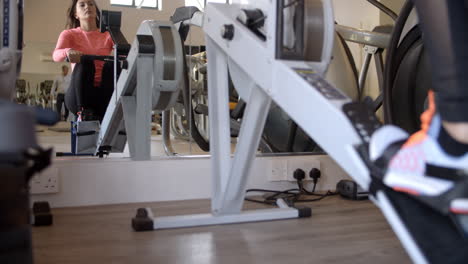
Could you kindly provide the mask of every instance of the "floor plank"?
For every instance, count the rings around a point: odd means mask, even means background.
[[[116,205],[53,209],[54,221],[53,227],[33,227],[33,236],[35,263],[113,263],[117,264],[124,263],[242,263],[285,263],[289,264],[300,263],[410,263],[410,260],[379,210],[370,201],[350,201],[337,197],[330,197],[318,202],[305,204],[313,210],[312,218],[204,227],[138,232],[131,231],[130,221],[138,207],[151,207],[158,216],[209,212],[210,202],[205,200]],[[265,206],[246,202],[245,209],[260,208]]]

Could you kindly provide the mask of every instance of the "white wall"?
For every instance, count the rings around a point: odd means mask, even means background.
[[[25,44],[23,48],[22,71],[24,73],[37,73],[42,74],[57,73],[61,73],[61,66],[66,63],[56,63],[50,60],[46,61],[45,62],[46,56],[51,56],[52,51],[55,47],[55,43],[43,42],[36,42],[32,43],[30,42]]]
[[[71,1],[57,0],[25,0],[24,40],[25,44],[23,51],[23,57],[21,73],[19,78],[24,79],[29,83],[33,91],[41,81],[53,79],[57,75],[61,73],[61,66],[66,63],[57,63],[50,61],[40,60],[45,55],[51,55],[55,47],[60,32],[65,29],[66,19],[66,12]],[[184,0],[162,0],[162,10],[144,9],[140,9],[110,6],[110,0],[96,0],[98,7],[102,10],[122,11],[122,25],[121,30],[129,42],[133,42],[137,30],[142,21],[150,19],[167,21],[174,12],[177,7],[184,6]],[[196,45],[204,44],[204,40],[200,30],[194,30],[194,34],[191,34],[189,38],[191,44]]]
[[[380,0],[380,2],[381,2],[388,7],[398,15],[403,5],[406,1],[404,0]],[[393,20],[388,16],[382,13],[380,18],[381,24],[393,24]]]
[[[52,171],[56,170],[59,176],[59,193],[49,194],[32,195],[31,201],[48,201],[52,207],[67,207],[91,205],[181,200],[204,199],[211,197],[211,164],[209,158],[205,157],[180,158],[158,157],[150,161],[132,161],[128,159],[116,158],[97,159],[93,158],[64,158],[56,159],[49,170]],[[316,191],[335,190],[337,182],[342,179],[349,179],[346,173],[335,164],[328,156],[313,155],[311,156],[272,157],[258,157],[253,165],[247,188],[257,188],[281,190],[297,188],[297,184],[292,182],[273,182],[269,179],[274,164],[278,159],[303,163],[312,160],[320,163],[321,177],[317,185]],[[305,186],[311,191],[310,181]]]
[[[45,74],[59,74],[61,65],[51,62],[45,62],[40,60],[40,56],[47,53],[51,54],[56,44],[60,32],[65,29],[66,19],[66,12],[71,1],[57,0],[26,0],[25,5],[24,38],[25,44],[22,69],[23,73],[44,75]],[[140,9],[122,7],[110,6],[109,0],[96,0],[99,8],[106,10],[122,11],[122,25],[121,30],[129,42],[133,42],[137,30],[142,21],[149,19],[168,21],[176,8],[184,5],[184,0],[162,0],[162,10]],[[194,34],[190,39],[195,46],[204,43],[202,34]]]
[[[55,43],[61,31],[65,29],[66,19],[66,12],[71,1],[57,0],[25,0],[25,39],[26,43],[31,42],[44,42]],[[139,9],[111,6],[109,0],[96,0],[98,7],[102,10],[107,10],[122,11],[122,25],[121,30],[127,38],[129,42],[133,41],[137,29],[141,22],[148,19],[159,20],[168,20],[176,8],[184,5],[184,0],[162,0],[162,10],[144,9]]]
[[[30,87],[29,92],[34,93],[35,89],[42,81],[47,80],[54,80],[56,76],[61,73],[61,66],[67,63],[56,63],[52,61],[44,61],[44,56],[46,55],[50,56],[53,49],[54,49],[55,45],[54,43],[42,42],[30,42],[24,46],[23,51],[22,65],[21,72],[19,78],[26,80],[29,84],[26,88]]]

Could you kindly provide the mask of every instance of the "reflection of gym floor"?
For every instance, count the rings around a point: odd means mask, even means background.
[[[132,231],[130,221],[138,207],[151,207],[159,216],[193,213],[207,213],[210,206],[209,200],[148,203],[52,209],[54,220],[53,226],[33,228],[34,263],[168,263],[221,263],[225,264],[276,263],[284,264],[305,263],[411,263],[396,237],[375,205],[368,201],[347,201],[335,196],[308,205],[312,207],[312,218],[300,219],[181,229],[165,230],[137,233]],[[258,208],[262,205],[247,203],[246,208]]]
[[[59,122],[55,127],[49,127],[39,126],[36,128],[38,137],[39,144],[44,147],[54,147],[55,152],[70,152],[70,123],[66,122]],[[171,140],[174,150],[181,155],[193,155],[208,154],[203,151],[193,142],[192,144],[185,140],[173,139]],[[153,133],[151,143],[151,156],[166,156],[162,142],[162,136],[156,134],[154,130]],[[111,157],[129,157],[128,146],[124,152],[125,153],[115,153],[111,154]]]

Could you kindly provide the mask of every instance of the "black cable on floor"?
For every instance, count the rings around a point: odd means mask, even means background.
[[[246,202],[247,201],[264,204],[275,206],[276,204],[276,200],[280,198],[286,201],[290,206],[294,206],[295,203],[312,202],[319,201],[327,197],[332,196],[337,194],[336,192],[328,191],[324,194],[315,193],[315,191],[318,180],[315,180],[311,191],[309,191],[305,188],[302,180],[297,180],[296,182],[299,188],[290,189],[282,191],[263,189],[247,189],[246,193],[252,192],[256,192],[271,193],[271,195],[267,196],[262,200],[259,200],[245,197]],[[317,198],[311,199],[301,199],[301,196],[317,196]]]
[[[248,201],[265,204],[270,205],[276,205],[276,201],[278,196],[282,195],[286,195],[286,197],[279,197],[285,199],[293,198],[298,195],[300,195],[300,190],[296,188],[292,189],[290,189],[283,191],[272,190],[264,189],[249,189],[245,192],[247,193],[252,192],[258,192],[271,193],[273,194],[267,197],[263,199],[265,200],[258,200],[249,198],[245,198],[246,201]]]

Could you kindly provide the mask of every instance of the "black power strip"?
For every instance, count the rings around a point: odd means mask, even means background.
[[[336,188],[336,192],[340,194],[342,197],[353,200],[361,200],[368,199],[369,193],[369,192],[362,190],[362,188],[355,182],[351,180],[340,180],[337,184]]]

